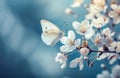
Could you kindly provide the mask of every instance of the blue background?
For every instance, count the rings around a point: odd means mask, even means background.
[[[78,69],[80,68],[70,69],[68,64],[66,69],[61,69],[59,63],[56,63],[54,59],[55,58],[57,53],[60,51],[59,48],[62,45],[59,43],[55,45],[57,46],[51,47],[47,46],[42,42],[41,37],[42,30],[41,29],[40,23],[39,23],[41,19],[45,19],[49,20],[57,25],[60,29],[65,31],[67,33],[68,30],[73,30],[71,23],[76,20],[81,21],[84,19],[84,15],[82,14],[86,13],[83,8],[75,9],[74,10],[81,14],[81,17],[78,19],[73,18],[73,16],[67,15],[64,12],[65,8],[69,7],[69,6],[72,2],[72,0],[0,0],[0,78],[95,78],[97,73],[101,73],[102,69],[100,68],[100,64],[103,63],[108,64],[108,62],[104,61],[96,61],[93,67],[89,68],[86,63],[83,72]],[[69,61],[73,59],[79,55],[77,54],[72,55],[74,56],[70,56]],[[85,0],[87,4],[89,0]],[[66,24],[63,22],[65,22],[69,25],[64,25]],[[111,68],[110,66],[107,67]]]

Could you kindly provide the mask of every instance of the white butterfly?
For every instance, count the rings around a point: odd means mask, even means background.
[[[41,38],[43,42],[47,45],[52,46],[54,45],[63,37],[64,33],[63,31],[59,31],[61,30],[54,24],[48,21],[43,19],[43,20],[40,21],[43,33],[41,34]]]

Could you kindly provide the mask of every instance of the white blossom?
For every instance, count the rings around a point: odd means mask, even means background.
[[[113,32],[109,29],[111,28],[106,27],[108,28],[103,29],[103,31],[102,32],[105,37],[109,37],[109,38],[113,36],[114,36],[115,32]]]
[[[71,4],[72,9],[73,8],[80,7],[83,2],[83,0],[74,0],[73,4]]]
[[[64,44],[64,45],[60,47],[61,52],[70,52],[74,50],[75,48],[76,50],[76,46],[77,48],[80,44],[80,39],[77,39],[75,40],[76,37],[74,32],[73,31],[69,31],[68,34],[68,36],[65,36],[60,39],[61,43]]]
[[[90,29],[90,25],[88,20],[85,20],[80,23],[77,21],[76,21],[72,23],[73,27],[76,31],[77,33],[81,35],[86,35],[84,34],[88,33],[89,29]]]
[[[109,17],[113,18],[113,23],[115,24],[119,24],[120,22],[120,5],[115,4],[111,4],[111,6],[112,10],[108,13]]]
[[[110,44],[111,47],[115,49],[117,47],[117,43],[118,42],[114,41]]]
[[[102,60],[108,58],[109,62],[109,64],[113,64],[118,58],[118,54],[114,53],[109,53],[109,50],[108,52],[103,50],[103,47],[100,47],[98,48],[100,52],[101,51],[105,52],[100,55],[100,53],[97,53],[97,57],[98,55],[97,60]]]
[[[103,29],[102,33],[104,37],[104,39],[107,45],[111,44],[114,40],[112,37],[114,36],[115,32],[113,32],[109,29],[111,28],[106,27],[108,28]]]
[[[110,51],[112,51],[117,52],[115,53],[110,53],[109,58],[108,56],[109,61],[110,59],[109,64],[113,64],[118,58],[119,60],[119,55],[117,54],[116,53],[120,53],[120,42],[115,42],[115,41],[111,43],[110,46],[111,47],[108,47]]]
[[[99,6],[100,7],[104,9],[106,2],[105,0],[92,0],[92,3]]]
[[[112,49],[118,53],[120,53],[120,41],[117,42],[115,41],[110,44],[111,49]]]
[[[99,47],[103,46],[104,40],[104,38],[99,34],[101,33],[97,33],[94,37],[93,41],[96,46]]]
[[[74,68],[77,67],[78,64],[81,71],[82,70],[84,66],[82,58],[80,57],[81,58],[76,58],[70,62],[70,68]]]
[[[61,64],[61,68],[65,68],[66,67],[67,57],[68,56],[66,56],[62,53],[57,53],[57,55],[55,59],[55,61],[60,63]]]
[[[98,5],[94,4],[90,4],[89,7],[88,9],[87,7],[88,13],[86,16],[87,19],[92,19],[96,16],[100,15],[100,12],[106,10],[107,7],[104,7],[104,8]]]
[[[98,15],[98,17],[93,19],[92,22],[94,27],[96,28],[100,28],[107,24],[109,22],[109,18],[102,15]]]

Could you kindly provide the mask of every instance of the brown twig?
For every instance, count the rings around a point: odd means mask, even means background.
[[[91,50],[91,52],[96,52],[107,53],[112,53],[119,54],[120,56],[120,53],[118,53],[115,51],[101,51],[95,50]]]

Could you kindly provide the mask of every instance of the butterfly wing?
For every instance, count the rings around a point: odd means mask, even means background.
[[[41,20],[41,24],[43,32],[41,35],[42,41],[46,44],[52,46],[56,44],[62,36],[64,34],[62,33],[61,33],[60,29],[54,24],[46,20]]]
[[[41,22],[41,28],[42,26],[43,33],[47,31],[52,31],[56,33],[60,33],[60,29],[54,24],[48,21],[43,19],[44,20],[41,20],[40,24]]]

